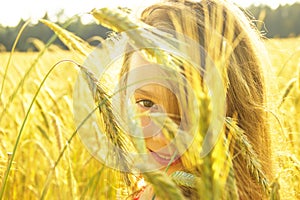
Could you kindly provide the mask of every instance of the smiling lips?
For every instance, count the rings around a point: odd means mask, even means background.
[[[170,164],[172,165],[179,162],[180,161],[180,157],[179,155],[173,156],[175,155],[169,155],[171,154],[168,155],[156,152],[153,151],[149,149],[150,152],[153,158],[160,164],[164,166],[166,166]],[[172,162],[173,163],[170,163],[173,157],[174,157],[174,158]]]

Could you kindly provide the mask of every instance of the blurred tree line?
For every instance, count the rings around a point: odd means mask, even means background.
[[[53,36],[54,32],[45,25],[41,23],[37,23],[39,24],[28,25],[24,30],[16,47],[18,51],[34,51],[38,50],[36,45],[32,41],[37,39],[41,42],[45,44],[47,43],[49,39]],[[75,16],[65,22],[56,22],[59,26],[64,27],[68,30],[74,33],[80,37],[86,40],[93,39],[94,36],[99,36],[105,39],[110,30],[102,26],[95,23],[83,24],[79,16]],[[17,36],[21,27],[27,22],[21,19],[17,26],[13,27],[4,27],[0,24],[0,51],[10,51]],[[53,43],[64,49],[66,48],[62,42],[58,38]],[[95,45],[99,44],[99,41],[94,40],[89,43]],[[49,20],[47,12],[43,18]]]
[[[276,37],[291,37],[300,35],[300,3],[295,3],[291,5],[281,5],[275,9],[271,9],[269,6],[265,5],[253,6],[253,5],[246,9],[254,18],[257,25],[264,35],[269,38]],[[20,51],[37,50],[37,46],[32,43],[30,38],[34,38],[39,40],[45,44],[53,34],[53,32],[43,24],[39,23],[34,25],[29,25],[24,31],[17,46],[17,50]],[[83,24],[79,16],[72,17],[72,22],[67,26],[67,30],[71,31],[83,39],[88,40],[95,36],[99,36],[105,39],[110,31],[110,30],[94,23],[88,24]],[[25,22],[22,19],[16,27],[5,27],[0,24],[0,51],[10,51],[20,29]],[[63,48],[66,48],[58,39],[53,43]],[[58,25],[62,26],[66,26],[66,23],[57,22]],[[95,46],[98,42],[94,40],[90,43]],[[50,19],[46,13],[43,19]],[[62,15],[63,10],[57,15]]]
[[[253,5],[246,9],[258,20],[256,22],[258,27],[262,27],[259,29],[264,33],[266,37],[270,38],[277,37],[285,38],[286,37],[294,37],[300,35],[300,3],[295,3],[291,5],[279,5],[276,9],[271,9],[268,5],[253,6]]]

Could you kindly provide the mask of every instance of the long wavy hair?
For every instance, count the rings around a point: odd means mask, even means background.
[[[245,136],[250,142],[257,155],[262,167],[263,173],[270,179],[272,179],[271,144],[268,122],[268,114],[265,110],[267,102],[265,83],[263,69],[264,65],[268,64],[267,58],[260,56],[264,49],[258,32],[247,16],[236,6],[227,2],[212,0],[203,0],[198,2],[174,0],[170,0],[150,6],[142,12],[140,19],[145,23],[153,27],[163,30],[167,29],[184,35],[199,43],[214,62],[219,62],[225,45],[230,46],[232,50],[228,57],[227,74],[228,84],[226,90],[226,100],[227,104],[226,117],[237,117],[238,125],[244,132]],[[233,154],[233,166],[235,175],[237,182],[238,192],[240,199],[264,199],[264,193],[261,187],[249,171],[247,162],[241,154],[238,146],[235,146]],[[131,60],[131,54],[127,54],[125,57],[124,65],[121,71],[121,76],[130,69],[128,67]],[[197,199],[197,192],[189,191],[184,191],[185,195],[193,199]],[[194,171],[195,175],[201,177],[201,172]],[[198,54],[191,49],[191,55]]]

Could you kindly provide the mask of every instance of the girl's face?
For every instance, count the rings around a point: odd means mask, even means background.
[[[136,107],[138,112],[141,113],[140,122],[142,126],[145,140],[146,147],[150,156],[150,162],[160,166],[164,166],[162,168],[163,171],[170,163],[167,173],[171,173],[177,170],[182,169],[182,165],[180,157],[174,144],[173,144],[166,138],[162,132],[155,123],[146,113],[161,113],[167,115],[171,119],[178,125],[180,124],[180,111],[177,99],[175,95],[169,89],[165,87],[160,84],[153,83],[149,83],[140,87],[135,90],[134,95],[134,99]],[[141,57],[138,53],[134,53],[131,58],[130,65],[130,70],[135,69],[138,67],[147,65],[147,67],[151,67],[151,65]],[[147,72],[146,70],[141,72],[142,73],[134,76],[140,76],[139,79],[144,76]],[[171,163],[172,159],[174,161]],[[141,114],[143,113],[146,115]]]

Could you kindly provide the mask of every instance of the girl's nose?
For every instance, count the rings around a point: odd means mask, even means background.
[[[143,125],[143,121],[144,121],[143,132],[145,138],[157,138],[157,140],[160,139],[165,139],[165,138],[162,132],[162,126],[159,125],[152,121],[150,117],[144,117],[148,119],[141,120]]]
[[[153,135],[152,139],[154,143],[155,142],[159,143],[159,144],[164,146],[168,145],[170,141],[168,141],[168,140],[165,136],[162,131],[158,131],[158,133],[154,135]]]

